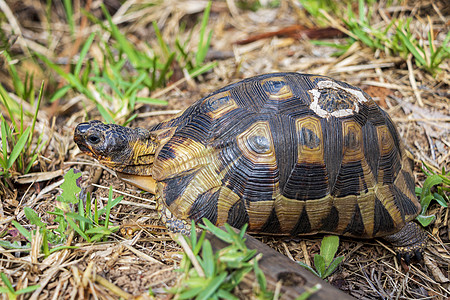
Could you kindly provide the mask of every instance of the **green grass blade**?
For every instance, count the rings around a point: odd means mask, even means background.
[[[426,62],[424,58],[419,52],[417,48],[410,40],[405,34],[402,30],[398,30],[397,33],[399,35],[400,39],[402,42],[413,55],[417,62],[418,61],[420,65],[421,66],[426,66]]]
[[[77,64],[76,65],[74,70],[74,74],[77,78],[79,76],[84,60],[90,48],[95,37],[95,33],[91,33],[91,35],[89,36],[80,52]]]
[[[99,112],[104,119],[107,123],[115,123],[114,119],[108,111],[99,103],[97,103],[96,106]]]
[[[204,300],[209,299],[212,294],[216,292],[216,291],[220,286],[223,282],[227,276],[227,274],[225,271],[218,276],[211,280],[208,286],[204,288],[204,290],[198,295],[196,299],[199,300]]]
[[[134,91],[135,91],[148,75],[149,74],[147,74],[143,72],[137,77],[124,93],[125,97],[130,97]]]
[[[11,154],[8,159],[7,165],[7,169],[10,169],[20,154],[24,149],[26,143],[30,134],[31,127],[27,127],[20,137],[18,141],[14,147],[11,152]]]
[[[7,144],[7,137],[8,137],[7,133],[8,129],[6,123],[2,115],[1,117],[2,119],[0,123],[1,128],[2,144],[2,158],[0,161],[1,165],[5,172],[6,171],[8,170],[7,166],[8,166]]]
[[[15,291],[10,281],[5,273],[1,272],[0,275],[1,278],[4,283],[9,291],[13,293],[15,293]]]
[[[84,223],[83,222],[91,226],[94,226],[93,221],[85,217],[80,215],[80,214],[72,212],[68,212],[67,214],[66,212],[66,216],[73,220],[76,220],[80,222],[80,223]],[[81,227],[80,228],[81,230]]]
[[[14,87],[15,92],[19,97],[23,97],[25,88],[23,83],[20,77],[19,76],[14,64],[13,65],[12,60],[8,52],[9,51],[4,51],[3,54],[6,58],[8,64],[9,70],[9,72],[12,78],[12,80]]]
[[[75,25],[73,17],[74,16],[73,12],[72,1],[70,0],[64,0],[63,2],[67,19],[67,23],[68,22],[71,35],[74,36],[75,29]]]
[[[67,221],[70,227],[78,233],[82,238],[88,242],[90,242],[90,238],[82,231],[74,221],[72,218],[67,218]]]
[[[49,252],[49,254],[51,254],[58,251],[68,249],[77,249],[80,247],[74,246],[70,246],[62,245],[64,246],[59,246],[52,248]]]
[[[217,62],[212,62],[197,68],[190,72],[190,76],[193,78],[197,77],[197,76],[202,74],[214,68],[217,64]]]
[[[213,276],[215,271],[215,261],[212,249],[211,244],[208,239],[203,241],[202,258],[204,258],[200,261],[206,277],[208,277],[208,278]]]
[[[110,31],[112,35],[117,41],[120,46],[121,50],[127,55],[132,65],[137,68],[139,66],[140,62],[140,61],[136,52],[132,45],[120,31],[118,27],[114,24],[111,17],[106,8],[104,4],[102,2],[101,7],[101,8],[108,22],[110,27]]]
[[[365,17],[364,9],[365,5],[364,4],[365,0],[359,0],[358,2],[359,6],[358,4],[359,12],[359,20],[361,24],[365,24],[366,22],[366,15]]]
[[[16,113],[20,112],[19,104],[15,101],[9,96],[7,91],[5,90],[1,84],[0,85],[0,97],[3,103],[7,110],[14,128],[18,128],[15,118]],[[2,115],[2,120],[4,120],[3,116]]]
[[[169,103],[165,100],[155,98],[147,97],[136,97],[136,103],[142,103],[154,105],[166,105]]]
[[[169,52],[170,52],[168,47],[164,40],[163,41],[162,35],[157,25],[156,21],[153,21],[152,24],[155,31],[155,34],[157,38],[158,42],[165,57],[169,57]]]
[[[111,207],[113,199],[113,190],[111,185],[109,188],[108,201],[106,207],[105,225],[103,226],[106,228],[108,228],[108,226],[110,215]]]
[[[12,223],[15,228],[31,243],[32,237],[31,233],[27,230],[20,224],[17,221],[13,220]]]
[[[120,203],[120,202],[123,198],[123,196],[119,196],[111,201],[110,209],[114,207],[115,206]],[[98,216],[97,217],[102,215],[106,213],[107,211],[106,207],[103,208],[97,211]],[[97,205],[94,206],[97,207]]]
[[[49,101],[51,103],[52,103],[56,100],[61,98],[65,96],[65,95],[72,87],[70,85],[66,85],[56,91],[52,96]]]
[[[32,224],[42,228],[45,228],[46,225],[42,222],[37,213],[32,209],[28,207],[24,207],[24,212],[26,217],[30,222]]]
[[[34,131],[36,122],[37,120],[39,110],[43,95],[44,87],[44,81],[42,81],[41,86],[39,91],[38,102],[36,106],[36,109],[33,116],[32,124],[31,129],[31,133],[29,136],[28,145],[28,149],[30,149],[32,141]]]
[[[18,295],[32,292],[39,288],[41,286],[39,285],[31,285],[33,286],[29,286],[20,290],[16,292],[16,295]]]
[[[208,230],[220,239],[228,243],[232,243],[233,240],[232,239],[228,233],[217,227],[211,223],[208,219],[204,218],[202,220],[204,224],[205,225],[200,224],[198,225],[202,228],[206,230]]]
[[[204,60],[207,54],[209,47],[212,34],[212,31],[209,32],[207,38],[205,43],[205,41],[206,31],[208,23],[212,2],[210,1],[209,1],[204,11],[201,26],[200,33],[200,37],[197,51],[196,56],[196,66],[199,66]]]
[[[160,87],[164,85],[168,76],[172,71],[170,67],[171,66],[173,61],[175,58],[175,53],[171,53],[166,63],[160,72],[159,78],[157,82],[155,87]]]
[[[66,72],[60,67],[51,61],[46,57],[38,53],[35,54],[46,64],[51,68],[54,70],[72,86],[92,100],[96,102],[97,102],[89,90],[84,87],[81,83],[79,79],[72,74]]]

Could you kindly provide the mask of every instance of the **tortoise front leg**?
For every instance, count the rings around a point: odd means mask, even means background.
[[[116,172],[117,176],[122,180],[127,183],[128,183],[148,192],[155,194],[157,193],[157,183],[153,178],[152,176],[143,176],[131,174],[128,174],[120,172]]]
[[[419,262],[422,258],[422,254],[423,250],[426,246],[427,239],[428,237],[426,231],[418,224],[414,222],[409,222],[399,231],[394,234],[383,237],[384,239],[392,244],[397,254],[398,259],[399,258],[403,257],[406,263],[409,264],[412,257],[415,257]]]

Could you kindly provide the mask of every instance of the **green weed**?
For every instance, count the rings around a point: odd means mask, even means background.
[[[314,257],[314,261],[315,271],[313,268],[302,262],[297,262],[302,266],[306,268],[319,277],[324,279],[331,275],[335,271],[338,266],[343,260],[344,256],[335,257],[339,244],[339,236],[325,236],[322,241],[320,250],[320,254],[316,254]]]
[[[40,134],[35,145],[32,145],[34,135],[34,131],[40,105],[42,99],[44,87],[42,83],[40,90],[38,101],[32,116],[31,126],[26,126],[25,115],[30,113],[25,112],[22,105],[18,106],[18,103],[11,98],[4,88],[0,84],[0,94],[1,102],[5,108],[11,122],[9,125],[2,112],[0,116],[0,128],[2,147],[0,154],[0,175],[8,178],[18,174],[27,174],[37,159],[39,153],[47,142],[43,140],[43,133]],[[32,88],[32,79],[26,86]],[[15,121],[19,118],[20,122]]]
[[[50,249],[49,245],[61,245],[67,240],[70,230],[73,230],[87,242],[93,242],[105,239],[110,235],[118,230],[120,226],[111,226],[109,219],[111,208],[118,204],[124,198],[121,196],[113,199],[112,194],[112,188],[110,188],[107,206],[99,210],[97,207],[97,201],[95,198],[93,213],[91,210],[91,199],[88,192],[85,207],[79,194],[81,190],[77,183],[77,179],[81,176],[81,173],[76,173],[71,168],[64,177],[64,181],[61,187],[63,191],[56,199],[57,203],[54,211],[48,213],[56,216],[54,222],[58,224],[57,228],[53,230],[48,229],[46,224],[43,222],[35,211],[28,207],[24,207],[25,216],[41,233],[43,237],[42,250],[43,254],[47,256],[56,251],[69,248],[75,248],[70,246],[57,246]],[[32,239],[32,232],[25,228],[16,221],[11,221],[15,228],[31,243]],[[5,242],[0,244],[2,246],[9,249],[23,249],[24,247],[14,243]]]
[[[262,257],[256,254],[256,250],[249,250],[245,244],[244,234],[247,226],[244,226],[239,233],[234,232],[228,224],[225,224],[226,231],[219,229],[206,219],[202,219],[205,225],[200,225],[204,230],[198,238],[197,235],[194,222],[192,222],[190,237],[180,236],[178,242],[185,250],[181,264],[180,269],[184,277],[178,286],[168,291],[177,295],[178,299],[239,299],[232,294],[233,289],[240,283],[246,274],[252,271],[255,273],[259,289],[256,293],[260,297],[264,298],[271,297],[271,292],[266,290],[267,286],[266,280],[264,274],[258,266],[258,260]],[[213,253],[209,240],[205,239],[206,230],[211,232],[220,239],[231,245]],[[193,255],[185,254],[189,253]]]
[[[175,59],[179,59],[178,65],[186,68],[191,77],[195,77],[213,68],[215,63],[203,64],[210,45],[212,31],[206,32],[211,3],[209,3],[202,19],[200,40],[194,60],[185,62],[186,58],[192,56],[180,44],[176,47],[179,51],[178,56],[175,51],[170,50],[169,45],[164,41],[157,25],[153,24],[158,43],[159,49],[147,49],[147,52],[131,43],[114,23],[106,8],[102,4],[102,10],[107,22],[107,24],[90,13],[85,11],[86,16],[94,23],[100,26],[102,31],[98,34],[91,34],[81,49],[78,60],[72,67],[71,71],[67,72],[47,57],[36,54],[45,64],[55,71],[68,83],[55,92],[50,101],[54,101],[65,96],[68,92],[73,90],[84,95],[89,100],[95,104],[102,117],[109,123],[116,122],[126,124],[136,117],[136,114],[130,114],[134,111],[136,103],[143,103],[157,105],[167,105],[166,101],[149,97],[138,97],[138,91],[145,89],[153,91],[164,86],[173,73],[172,66]],[[100,59],[88,55],[93,45],[102,49],[104,56]],[[107,42],[97,38],[103,36],[103,32],[107,32],[112,36]]]
[[[421,204],[422,208],[421,213],[415,218],[420,222],[422,226],[426,227],[436,219],[435,215],[427,215],[427,211],[430,204],[433,200],[440,204],[443,207],[448,207],[449,199],[446,193],[450,193],[450,171],[446,171],[443,167],[440,175],[435,172],[424,163],[423,162],[423,166],[425,166],[426,170],[422,167],[422,171],[427,177],[424,182],[422,188],[416,187],[415,190],[416,194],[420,199]]]
[[[91,211],[91,202],[90,193],[87,194],[86,207],[83,204],[83,200],[78,195],[81,190],[77,184],[77,180],[81,175],[81,173],[74,173],[73,169],[70,169],[65,176],[64,183],[60,186],[63,190],[62,194],[57,197],[57,206],[60,209],[50,213],[64,218],[64,220],[68,223],[63,225],[69,227],[79,234],[82,238],[88,242],[92,242],[105,239],[111,234],[115,232],[119,229],[119,226],[110,226],[109,218],[111,209],[113,207],[120,203],[123,198],[123,195],[113,199],[112,194],[112,187],[110,187],[108,201],[105,208],[98,210],[97,199],[95,199],[94,206],[94,212]],[[78,211],[76,211],[72,208],[74,204],[78,204]],[[104,215],[104,221],[99,218]]]
[[[439,67],[442,62],[450,57],[450,33],[447,34],[441,45],[437,46],[434,37],[433,27],[430,20],[427,42],[423,40],[411,31],[411,23],[414,18],[393,18],[389,23],[382,26],[374,26],[373,21],[374,12],[371,4],[375,1],[358,0],[358,14],[354,13],[350,1],[347,2],[347,9],[345,14],[334,13],[342,10],[337,8],[337,2],[330,3],[326,0],[306,1],[300,1],[309,13],[322,23],[332,25],[330,21],[330,14],[337,14],[337,16],[345,26],[350,37],[346,39],[344,44],[339,44],[321,41],[312,41],[317,45],[324,45],[334,47],[339,50],[334,55],[343,55],[356,41],[364,45],[375,51],[380,50],[388,55],[397,55],[406,60],[411,53],[416,65],[432,74],[434,74],[440,70]]]
[[[13,300],[17,299],[18,296],[21,295],[32,292],[39,288],[41,286],[39,285],[33,285],[16,291],[6,275],[2,271],[0,274],[0,278],[1,278],[5,286],[0,286],[0,294],[5,294],[7,295],[9,300]]]

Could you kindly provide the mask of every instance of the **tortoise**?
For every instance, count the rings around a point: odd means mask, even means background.
[[[391,243],[399,254],[408,260],[415,255],[420,259],[427,237],[425,232],[414,220],[422,208],[415,195],[412,165],[391,118],[362,89],[323,76],[295,73],[273,73],[252,77],[224,87],[199,100],[179,114],[148,129],[125,127],[93,121],[81,123],[75,128],[74,139],[81,150],[115,171],[119,178],[144,190],[156,194],[160,215],[170,230],[188,234],[191,220],[199,222],[205,217],[217,226],[226,223],[238,228],[248,223],[248,233],[297,236],[325,233],[362,238],[382,237]]]

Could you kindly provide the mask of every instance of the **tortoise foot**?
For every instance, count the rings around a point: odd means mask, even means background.
[[[418,224],[414,222],[409,222],[399,231],[394,234],[385,237],[383,238],[393,245],[394,249],[397,254],[397,258],[399,259],[403,258],[408,265],[412,260],[419,261],[423,260],[423,251],[426,246],[427,238],[427,234],[425,230]]]
[[[185,220],[178,219],[163,205],[158,205],[158,209],[161,219],[161,220],[169,230],[170,231],[174,233],[180,233],[184,235],[190,235],[191,225],[190,223]]]

